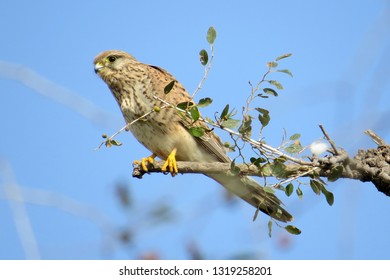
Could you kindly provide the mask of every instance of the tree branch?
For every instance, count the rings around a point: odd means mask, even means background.
[[[278,172],[277,177],[281,179],[305,177],[316,175],[323,177],[329,178],[336,167],[340,166],[342,171],[337,178],[345,178],[359,180],[363,182],[372,182],[380,192],[390,196],[390,146],[381,146],[376,149],[360,150],[355,157],[350,158],[346,152],[342,150],[338,150],[338,155],[322,158],[315,162],[310,166],[296,163],[285,163],[285,168],[283,173]],[[231,164],[218,162],[211,163],[189,162],[177,162],[179,173],[186,174],[190,173],[197,174],[205,174],[220,173],[233,174],[231,170]],[[265,168],[266,164],[259,167],[252,164],[237,164],[234,166],[239,168],[239,175],[257,176],[260,177],[276,177],[272,172],[272,168]],[[152,165],[148,166],[148,172],[143,171],[140,166],[135,165],[133,171],[133,177],[140,178],[146,173],[162,173],[161,168],[165,161],[157,161]]]
[[[339,152],[336,147],[334,141],[331,139],[323,126],[324,125],[319,125],[319,126],[325,137],[327,139],[331,146],[335,155],[338,155],[339,153]]]
[[[368,135],[378,146],[388,146],[388,145],[384,140],[371,130],[366,130],[364,133]]]

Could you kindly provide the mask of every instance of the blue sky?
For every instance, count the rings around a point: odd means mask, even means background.
[[[390,223],[385,214],[390,211],[390,200],[368,183],[341,180],[327,187],[335,194],[335,204],[330,208],[323,197],[317,197],[308,189],[304,189],[304,199],[281,197],[295,217],[294,224],[304,232],[299,236],[292,236],[275,227],[272,239],[268,238],[266,227],[268,220],[265,216],[252,223],[253,209],[238,200],[231,204],[224,202],[222,188],[208,178],[197,175],[171,177],[155,174],[140,180],[131,178],[131,161],[150,154],[128,132],[117,136],[123,147],[95,150],[100,143],[102,133],[112,134],[124,125],[120,112],[106,85],[94,75],[92,61],[99,52],[109,49],[126,50],[143,62],[160,66],[172,73],[190,92],[194,91],[203,75],[198,55],[200,49],[208,47],[205,37],[209,25],[217,30],[213,68],[198,97],[213,97],[213,105],[202,112],[210,117],[228,103],[239,109],[250,92],[248,81],[257,82],[266,70],[265,63],[284,53],[293,53],[292,57],[281,62],[281,68],[291,69],[294,79],[283,75],[274,76],[285,86],[279,97],[269,99],[260,104],[271,111],[271,123],[264,132],[267,142],[276,146],[280,143],[284,129],[290,134],[301,132],[303,146],[322,137],[318,124],[323,124],[338,145],[354,155],[358,149],[375,146],[362,132],[370,127],[390,143],[388,124],[389,114],[389,4],[384,1],[202,1],[12,1],[0,3],[0,26],[2,37],[0,47],[0,128],[1,134],[0,157],[0,259],[121,259],[146,257],[152,255],[165,259],[189,259],[189,246],[195,246],[205,258],[222,259],[246,255],[257,258],[286,259],[388,259]],[[118,183],[131,190],[132,207],[124,207],[118,202],[116,188]],[[131,244],[119,243],[118,238],[122,232],[131,232]],[[153,209],[169,207],[167,219],[152,213]],[[20,203],[9,197],[19,193],[23,196]]]

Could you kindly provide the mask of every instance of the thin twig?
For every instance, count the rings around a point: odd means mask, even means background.
[[[214,47],[212,43],[211,45],[211,57],[207,65],[207,68],[205,65],[204,70],[204,75],[200,82],[199,83],[196,89],[192,95],[191,97],[193,100],[195,96],[199,91],[202,87],[203,84],[207,78],[207,77],[212,66],[212,64],[214,57]]]
[[[293,181],[301,177],[303,177],[309,174],[318,169],[320,168],[318,167],[314,167],[302,173],[298,174],[297,175],[284,180],[275,184],[270,187],[273,187],[278,188],[279,185],[282,185]]]
[[[388,146],[388,144],[379,136],[371,130],[367,129],[369,130],[364,131],[364,133],[368,135],[378,146]]]
[[[154,112],[156,112],[156,110],[154,109],[150,111],[139,117],[127,124],[115,133],[109,137],[98,146],[95,150],[97,150],[101,148],[103,144],[104,144],[111,141],[112,139],[125,130],[128,131],[131,125],[132,125],[142,119],[148,116]],[[167,108],[168,106],[165,105],[161,107],[160,106],[160,110]]]
[[[339,155],[339,152],[336,147],[334,142],[331,139],[325,130],[323,126],[323,125],[320,124],[319,126],[325,137],[327,139],[331,146],[333,150],[335,155]]]
[[[261,80],[256,84],[256,87],[254,87],[253,88],[252,83],[249,83],[251,87],[251,95],[247,98],[246,103],[247,103],[246,108],[246,113],[248,113],[249,109],[249,104],[258,96],[254,94],[260,90],[260,85],[266,81],[267,81],[266,78],[271,72],[271,67],[269,67],[267,71],[263,76]]]
[[[110,141],[124,130],[127,128],[127,125],[123,127],[115,133],[109,137],[107,138],[108,139],[102,142],[101,143],[96,149],[95,147],[95,150],[99,150],[104,144],[110,142]],[[103,135],[103,137],[104,139],[106,135]]]

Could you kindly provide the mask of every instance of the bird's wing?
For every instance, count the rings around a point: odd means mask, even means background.
[[[206,151],[210,155],[214,155],[215,161],[222,162],[231,162],[231,159],[227,156],[226,151],[220,139],[207,124],[203,121],[199,120],[194,123],[189,117],[182,113],[181,115],[178,111],[176,122],[177,121],[188,130],[191,127],[201,127],[205,132],[203,136],[199,137],[194,136],[196,140],[200,147]],[[173,105],[177,105],[183,102],[191,102],[192,98],[181,84],[169,73],[165,70],[157,66],[147,65],[151,68],[158,71],[164,75],[152,75],[152,77],[158,77],[158,80],[154,82],[159,85],[160,85],[156,93],[156,95]],[[171,81],[175,81],[174,86],[169,94],[164,94],[164,89]],[[175,96],[175,101],[172,97]]]
[[[216,161],[220,162],[224,162],[228,163],[232,160],[227,156],[226,151],[220,139],[208,125],[203,121],[199,120],[194,123],[189,117],[185,117],[187,118],[182,118],[181,124],[186,128],[193,127],[200,127],[204,130],[204,134],[200,137],[193,136],[197,142],[209,155],[213,155]]]

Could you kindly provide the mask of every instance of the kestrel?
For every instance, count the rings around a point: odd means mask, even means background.
[[[154,110],[166,105],[160,100],[164,100],[170,104],[176,105],[183,102],[192,102],[191,97],[181,84],[170,74],[162,68],[141,63],[125,51],[111,50],[100,53],[94,60],[94,68],[97,75],[101,77],[108,86],[117,102],[127,123],[133,122],[129,129],[138,141],[153,153],[150,157],[142,158],[141,165],[146,172],[148,163],[153,163],[154,158],[158,157],[166,161],[163,169],[175,174],[177,170],[176,161],[209,162],[207,163],[218,162],[229,163],[231,162],[218,136],[203,121],[197,120],[196,125],[205,128],[204,136],[196,137],[189,133],[188,128],[193,125],[192,120],[188,120],[175,107],[169,107],[159,110]],[[245,176],[235,176],[223,173],[217,174],[203,174],[215,180],[225,187],[228,191],[236,195],[264,213],[280,221],[287,222],[292,221],[293,217],[281,206],[281,202],[275,195],[268,193],[252,178]],[[173,88],[168,94],[164,94],[164,88],[174,80]],[[153,112],[144,117],[148,112]]]

